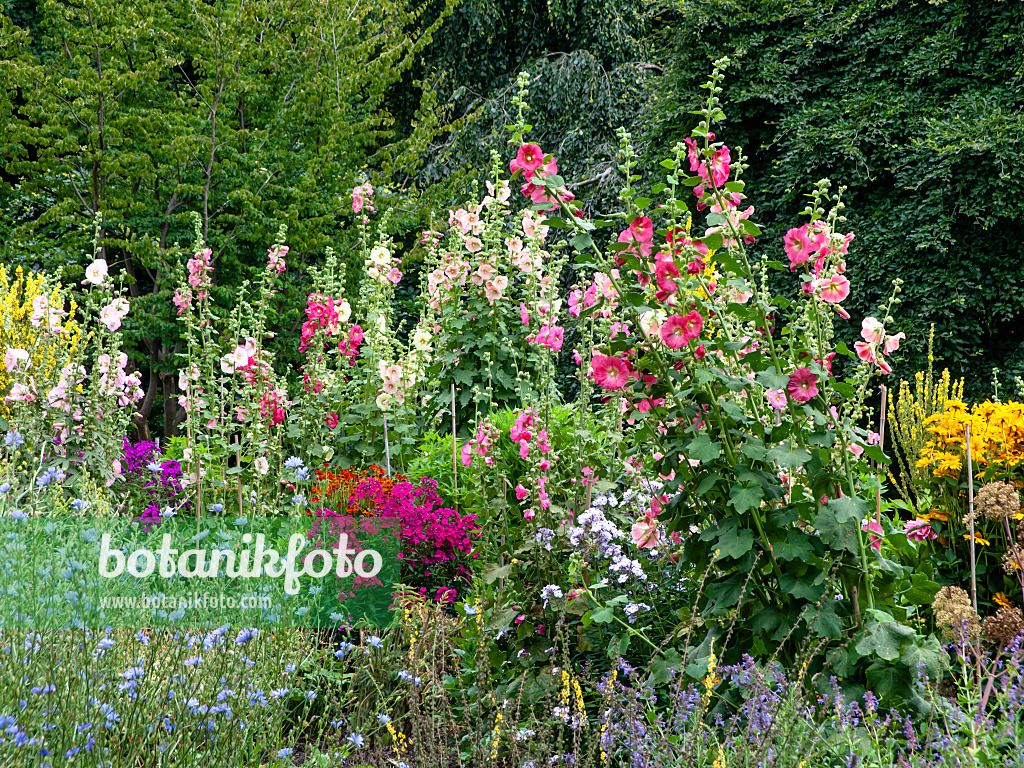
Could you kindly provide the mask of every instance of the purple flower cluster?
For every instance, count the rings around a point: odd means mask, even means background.
[[[127,495],[144,509],[137,519],[144,522],[159,522],[164,508],[177,506],[184,498],[184,490],[181,483],[183,473],[177,460],[160,460],[160,452],[158,443],[151,441],[140,441],[134,444],[126,436],[123,440],[123,455],[121,459],[122,477],[127,486]]]

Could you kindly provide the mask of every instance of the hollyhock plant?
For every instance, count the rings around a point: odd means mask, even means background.
[[[801,403],[807,402],[818,395],[818,377],[808,368],[801,368],[794,371],[789,377],[786,389],[790,398],[796,402]]]
[[[620,389],[625,386],[629,379],[630,368],[628,362],[616,356],[596,355],[592,358],[591,367],[591,372],[597,384],[605,389],[614,390]]]

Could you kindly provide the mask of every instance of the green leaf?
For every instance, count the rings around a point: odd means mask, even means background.
[[[595,623],[604,624],[610,623],[613,619],[614,613],[614,608],[607,604],[606,606],[596,609],[591,612],[590,617]]]
[[[762,371],[756,375],[756,379],[761,385],[770,390],[777,390],[784,389],[788,382],[789,377],[784,374],[780,374],[769,371]]]
[[[787,534],[786,541],[772,542],[772,550],[775,557],[780,560],[796,560],[805,561],[812,555],[814,550],[809,537],[801,531],[791,530]]]
[[[753,545],[754,533],[747,529],[738,530],[734,527],[730,527],[721,532],[715,545],[721,557],[729,557],[738,559],[750,551]]]
[[[792,468],[801,467],[811,459],[811,454],[806,449],[800,448],[791,443],[774,446],[774,447],[768,451],[768,460],[777,462],[781,466],[785,468]]]
[[[511,563],[500,567],[496,566],[487,571],[483,576],[485,583],[490,584],[500,578],[505,578],[510,574],[513,567]]]
[[[730,488],[729,502],[737,512],[741,514],[749,510],[759,508],[763,497],[763,490],[760,485],[754,484],[746,484],[736,483]]]
[[[698,485],[693,492],[695,496],[700,497],[704,496],[722,477],[719,473],[712,473],[705,476]]]
[[[843,628],[841,619],[835,612],[831,603],[825,603],[817,613],[811,623],[811,628],[819,637],[836,638],[841,637]]]
[[[688,457],[703,463],[707,463],[716,460],[721,454],[721,443],[712,441],[708,435],[702,434],[690,442],[686,448],[686,453]]]
[[[854,554],[859,553],[859,542],[856,524],[839,521],[834,510],[828,506],[820,508],[815,518],[814,525],[823,541],[831,548],[835,550],[844,549]]]
[[[577,251],[583,251],[589,248],[592,248],[594,244],[593,238],[588,233],[580,233],[575,236],[569,241],[571,246]]]

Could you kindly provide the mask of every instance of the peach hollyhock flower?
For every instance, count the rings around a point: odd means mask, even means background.
[[[648,510],[648,512],[639,520],[632,525],[631,530],[631,537],[636,547],[643,549],[656,547],[659,539],[659,533],[657,525],[657,521],[652,511]]]
[[[901,340],[905,340],[906,336],[902,331],[901,333],[886,337],[883,350],[885,354],[890,354],[898,349]]]
[[[479,252],[483,247],[482,241],[477,236],[470,236],[465,239],[464,243],[466,250],[472,253]]]
[[[882,341],[884,334],[884,328],[883,324],[873,317],[865,317],[862,322],[861,337],[869,344],[877,344]]]
[[[846,277],[836,274],[826,280],[820,284],[820,296],[822,300],[831,303],[838,303],[847,298],[850,292],[850,282]]]
[[[874,345],[859,341],[854,343],[855,349],[860,360],[867,362],[877,362],[877,358]]]
[[[862,525],[862,530],[869,533],[870,547],[880,552],[884,532],[880,524],[875,520],[865,520]]]
[[[616,356],[594,355],[591,364],[591,370],[597,384],[603,388],[611,390],[621,389],[627,382],[629,378],[629,364],[624,360]]]
[[[493,302],[501,299],[503,295],[503,290],[497,286],[497,279],[494,281],[487,281],[485,284],[485,297],[491,302]]]
[[[818,380],[814,373],[808,368],[804,367],[796,370],[790,376],[787,385],[788,396],[796,402],[803,403],[807,402],[818,394],[818,390],[817,386]]]
[[[15,371],[24,363],[24,370],[28,369],[31,363],[30,355],[28,351],[20,348],[7,348],[5,356],[5,366],[8,373]]]

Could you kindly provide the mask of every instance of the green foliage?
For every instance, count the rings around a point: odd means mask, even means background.
[[[667,74],[655,83],[656,97],[648,104],[650,163],[693,126],[694,86],[703,79],[709,57],[732,56],[737,66],[723,94],[730,105],[729,135],[750,157],[749,182],[764,192],[759,212],[764,244],[773,247],[796,221],[791,214],[801,198],[803,179],[826,177],[843,179],[849,226],[855,232],[849,276],[855,286],[849,311],[856,317],[878,302],[893,274],[907,279],[899,321],[908,338],[907,362],[923,370],[929,322],[936,326],[936,354],[976,392],[991,380],[991,367],[999,366],[1005,383],[1024,368],[1023,231],[1018,207],[1024,190],[1024,131],[1020,95],[1024,82],[1021,52],[1024,41],[1024,7],[1014,2],[843,0],[831,3],[736,0],[664,4],[654,29],[659,41],[654,46]],[[839,332],[849,342],[860,330],[851,324]]]
[[[383,104],[387,90],[409,66],[445,14],[419,30],[421,11],[401,0],[367,6],[345,0],[309,4],[173,2],[169,0],[123,3],[77,0],[72,3],[42,1],[34,38],[5,17],[1,19],[0,116],[10,113],[1,142],[7,213],[14,218],[14,228],[3,244],[4,261],[63,268],[74,278],[95,217],[101,216],[101,256],[129,277],[136,318],[129,329],[135,359],[150,379],[143,412],[148,414],[159,394],[164,404],[164,432],[172,435],[181,416],[172,397],[181,344],[170,303],[174,266],[187,257],[191,213],[199,213],[202,237],[215,254],[215,301],[227,305],[237,285],[254,276],[265,259],[266,235],[288,225],[294,265],[315,260],[328,244],[345,239],[352,181],[368,162],[383,163],[382,170],[411,163],[402,146],[420,151],[430,120],[383,156],[377,150],[391,138],[392,119]],[[291,274],[272,311],[277,328],[290,328],[299,316],[294,302],[305,295],[303,277]]]

